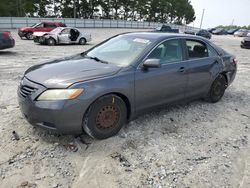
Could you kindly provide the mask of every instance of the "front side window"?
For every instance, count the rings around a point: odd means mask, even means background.
[[[68,28],[63,30],[62,29],[61,34],[70,34],[70,29],[69,30]]]
[[[182,49],[181,45],[180,40],[176,39],[172,40],[170,40],[166,41],[161,44],[151,52],[151,53],[148,57],[148,59],[160,59],[160,63],[162,64],[166,64],[171,63],[182,61]]]
[[[208,50],[206,44],[205,44],[202,42],[194,40],[186,40],[186,44],[188,52],[189,59],[193,59],[202,58],[208,57]]]

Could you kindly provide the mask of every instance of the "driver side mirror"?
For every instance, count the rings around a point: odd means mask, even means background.
[[[148,59],[143,63],[143,67],[146,68],[160,68],[161,67],[160,60],[161,59]]]

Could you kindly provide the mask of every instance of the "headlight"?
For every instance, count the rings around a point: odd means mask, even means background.
[[[85,89],[50,89],[52,90],[47,90],[40,95],[37,100],[39,101],[46,100],[66,100],[73,99],[79,96],[84,90]]]

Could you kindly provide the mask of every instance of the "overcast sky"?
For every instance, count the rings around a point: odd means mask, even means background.
[[[202,28],[208,28],[215,27],[219,25],[230,25],[234,19],[234,25],[244,26],[245,25],[250,25],[250,0],[190,0],[195,10],[196,18],[196,20],[191,24],[189,25],[196,27],[200,27],[201,18],[203,9],[205,9],[205,11]]]

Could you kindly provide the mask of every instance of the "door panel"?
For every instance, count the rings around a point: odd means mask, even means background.
[[[160,44],[150,53],[146,59],[159,59],[161,64],[161,68],[143,68],[143,66],[137,69],[135,73],[135,89],[136,105],[137,111],[141,111],[155,106],[173,102],[179,100],[185,99],[185,92],[187,84],[187,75],[186,70],[188,65],[183,59],[183,54],[181,41],[177,39],[173,39],[165,41]]]
[[[62,30],[60,34],[58,35],[59,43],[64,43],[65,44],[69,43],[70,39],[69,40],[70,33],[70,29],[66,28],[67,29]]]
[[[218,69],[217,68],[220,64],[220,58],[214,53],[216,52],[211,52],[212,49],[208,48],[208,47],[204,42],[196,40],[186,40],[188,59],[189,57],[188,64],[188,70],[187,68],[188,79],[187,92],[186,96],[188,97],[203,96],[207,94],[210,88],[211,83],[212,81],[214,69]]]
[[[185,96],[185,92],[187,84],[187,74],[185,70],[187,66],[186,62],[179,62],[181,63],[176,63],[164,65],[159,68],[153,68],[146,70],[138,69],[135,74],[135,91],[136,103],[137,111],[139,111],[162,104],[174,102],[179,100],[183,100]]]

